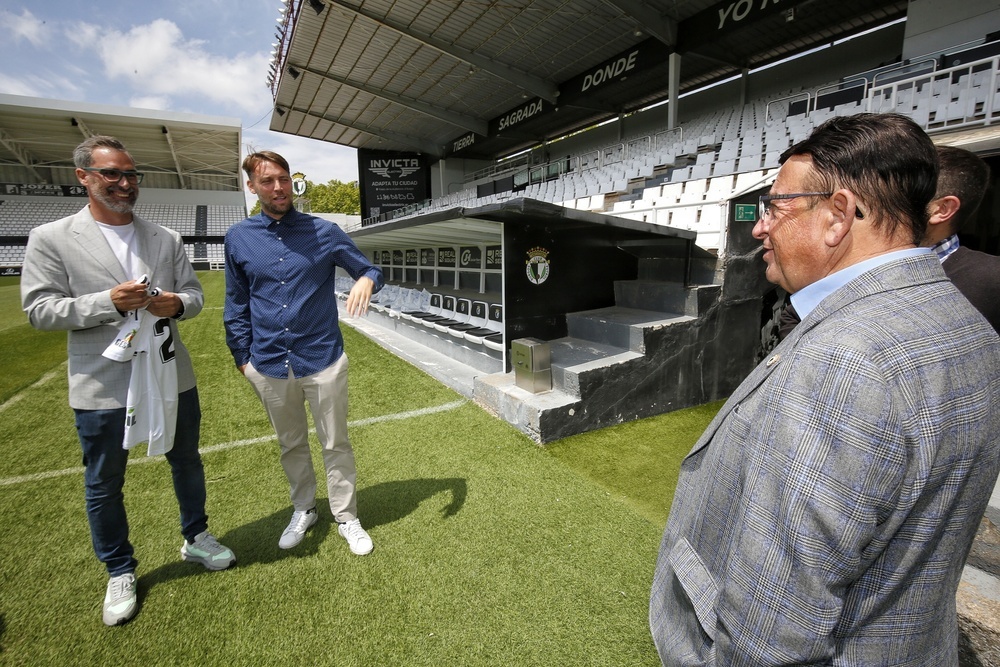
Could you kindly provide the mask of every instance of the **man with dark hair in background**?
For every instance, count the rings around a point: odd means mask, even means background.
[[[934,146],[920,127],[900,115],[862,114],[831,119],[781,156],[782,166],[769,194],[762,197],[754,236],[762,241],[767,278],[788,291],[802,320],[734,392],[683,462],[654,577],[650,611],[651,632],[664,665],[827,665],[865,667],[957,665],[958,635],[955,596],[964,563],[1000,468],[1000,339],[946,276],[934,253],[917,245],[925,235],[928,205],[935,193],[937,160]]]
[[[137,611],[134,549],[130,542],[123,491],[128,452],[124,447],[127,400],[135,362],[116,361],[102,355],[127,320],[143,308],[155,321],[161,353],[156,357],[176,366],[177,413],[175,435],[166,452],[180,513],[183,559],[200,563],[210,570],[226,569],[236,561],[235,555],[207,531],[205,475],[198,447],[201,413],[191,358],[181,341],[176,320],[194,318],[203,308],[203,293],[177,232],[143,220],[134,213],[143,174],[136,172],[133,159],[119,140],[106,136],[92,136],[74,149],[75,176],[87,190],[89,202],[79,213],[32,229],[26,249],[21,284],[22,303],[31,325],[41,330],[68,330],[69,397],[83,454],[86,508],[95,553],[110,574],[102,616],[107,625],[125,624]]]
[[[374,544],[357,516],[355,457],[348,436],[348,361],[339,327],[334,285],[338,266],[355,279],[345,307],[352,317],[366,313],[372,295],[384,285],[381,270],[373,265],[336,224],[294,209],[289,165],[282,156],[269,150],[248,154],[242,165],[248,178],[247,188],[259,198],[262,212],[231,227],[226,234],[226,295],[224,319],[228,344],[236,364],[261,399],[279,441],[281,463],[288,480],[293,508],[291,520],[279,539],[279,547],[287,550],[298,545],[318,518],[315,503],[317,483],[309,446],[309,429],[304,403],[309,403],[322,449],[330,508],[341,535],[355,555],[370,554]]]
[[[922,245],[932,248],[942,262],[945,272],[959,290],[987,319],[996,330],[1000,333],[1000,257],[970,249],[960,244],[958,233],[975,215],[990,184],[990,168],[983,160],[971,152],[957,147],[939,146],[937,150],[940,165],[936,194],[929,207],[929,225]]]

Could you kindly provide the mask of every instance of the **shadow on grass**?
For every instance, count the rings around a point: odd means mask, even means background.
[[[467,496],[467,484],[464,478],[450,478],[438,479],[425,478],[385,482],[369,487],[358,489],[358,511],[363,525],[368,529],[392,523],[401,519],[412,513],[425,501],[442,492],[450,492],[451,501],[441,509],[442,518],[448,518],[457,514],[464,504]]]
[[[443,492],[450,492],[451,501],[441,508],[442,518],[448,518],[457,514],[465,503],[467,492],[467,480],[459,478],[429,479],[425,478],[385,482],[358,490],[358,508],[362,524],[368,529],[393,523],[416,511],[423,502]],[[291,516],[291,508],[285,508],[219,536],[220,542],[233,550],[237,557],[237,567],[270,563],[287,558],[302,558],[314,555],[330,533],[338,537],[328,510],[322,510],[328,500],[324,497],[316,497],[320,519],[308,532],[301,544],[290,550],[281,550],[276,543]],[[139,598],[141,602],[145,592],[156,585],[185,577],[211,573],[198,564],[179,560],[167,564],[140,576]]]

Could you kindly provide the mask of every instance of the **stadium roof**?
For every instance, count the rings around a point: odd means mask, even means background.
[[[669,95],[669,53],[680,53],[683,61],[677,86],[682,93],[906,16],[907,0],[810,0],[794,3],[771,0],[374,0],[284,0],[289,3],[278,23],[270,81],[275,102],[270,129],[359,148],[493,159],[662,100]]]
[[[0,94],[0,180],[31,183],[74,184],[72,150],[86,137],[99,134],[113,135],[124,143],[136,160],[138,169],[146,173],[143,185],[150,188],[242,191],[240,172],[241,121],[237,119],[109,106]]]

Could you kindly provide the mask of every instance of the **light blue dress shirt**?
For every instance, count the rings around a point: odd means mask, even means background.
[[[804,320],[809,313],[824,299],[835,291],[862,274],[876,267],[894,260],[933,252],[930,248],[919,247],[886,253],[858,263],[829,275],[809,285],[790,296],[791,302],[800,320]]]

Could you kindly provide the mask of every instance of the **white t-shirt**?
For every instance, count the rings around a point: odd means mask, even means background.
[[[111,225],[95,220],[125,272],[126,276],[131,279],[136,278],[137,251],[135,227],[131,222],[125,225]]]

